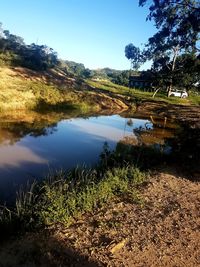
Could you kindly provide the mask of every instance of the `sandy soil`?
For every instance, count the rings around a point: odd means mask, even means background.
[[[68,229],[58,225],[57,229],[37,234],[28,234],[19,240],[10,242],[0,248],[0,267],[15,266],[115,266],[135,266],[141,267],[156,266],[193,267],[200,266],[200,252],[199,248],[200,240],[200,184],[188,180],[173,174],[168,171],[153,174],[148,183],[139,189],[140,193],[139,201],[137,203],[130,199],[118,199],[91,214],[86,214],[72,225]]]

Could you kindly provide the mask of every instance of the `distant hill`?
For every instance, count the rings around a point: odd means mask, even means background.
[[[109,68],[101,68],[93,70],[94,76],[97,77],[107,79],[113,78],[112,77],[120,75],[122,72],[122,71]]]
[[[109,68],[101,68],[103,69],[99,69],[93,70],[93,78],[106,79],[112,81],[114,83],[125,86],[128,86],[129,82],[130,71],[128,70],[117,70]]]
[[[106,79],[118,84],[128,86],[129,71],[127,70],[124,71],[107,68],[92,70],[85,68],[84,64],[66,60],[58,59],[57,52],[52,49],[46,45],[40,45],[33,43],[28,45],[24,41],[22,37],[12,34],[8,30],[4,30],[0,22],[0,66],[6,66],[23,67],[28,68],[32,70],[39,71],[44,71],[55,68],[60,70],[70,77],[77,77],[85,79],[92,78]]]

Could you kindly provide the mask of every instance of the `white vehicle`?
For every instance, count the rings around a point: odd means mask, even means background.
[[[188,93],[186,91],[176,90],[172,91],[174,90],[172,90],[169,95],[169,96],[173,96],[183,98],[187,98],[188,97]]]

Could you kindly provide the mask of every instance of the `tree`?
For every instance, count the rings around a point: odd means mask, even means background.
[[[84,76],[82,77],[87,79],[93,77],[94,74],[93,71],[87,68],[85,69],[84,70],[81,74],[81,76]]]
[[[174,78],[173,78],[175,86],[179,87],[183,87],[187,89],[187,90],[192,89],[200,90],[199,89],[200,83],[199,85],[200,79],[200,56],[197,57],[195,54],[183,54],[177,58],[176,67],[176,69],[174,73]]]
[[[140,66],[143,62],[143,58],[142,54],[140,50],[141,49],[135,46],[131,43],[125,47],[125,55],[131,62],[131,66],[134,70],[138,70]]]
[[[167,87],[168,96],[172,90],[172,86],[174,83],[174,74],[176,71],[176,66],[177,58],[183,54],[193,54],[198,55],[199,49],[197,45],[200,31],[200,2],[192,0],[153,0],[149,1],[145,0],[139,0],[139,5],[144,6],[150,2],[149,10],[150,12],[146,20],[153,20],[158,31],[148,40],[144,50],[140,52],[143,56],[144,61],[151,60],[153,61],[152,70],[162,73],[162,78],[166,78],[165,83]]]
[[[129,86],[129,81],[130,71],[128,70],[124,70],[126,71],[121,71],[121,73],[116,75],[114,76],[116,77],[112,77],[111,81],[112,79],[112,83],[113,82],[117,84],[125,86]]]
[[[167,67],[169,71],[168,73],[169,77],[168,88],[168,96],[172,89],[174,72],[176,68],[176,63],[177,57],[183,53],[195,53],[197,50],[197,42],[200,29],[200,5],[199,1],[187,0],[153,0],[149,8],[150,12],[148,18],[150,20],[154,20],[156,27],[158,31],[154,36],[149,39],[147,46],[146,54],[148,59],[152,59],[155,63],[157,60],[162,59],[161,69]],[[147,0],[140,0],[140,5],[142,6],[147,3]]]
[[[9,60],[9,64],[16,64],[36,70],[46,70],[47,68],[51,68],[58,64],[58,62],[57,53],[51,48],[45,45],[38,45],[34,44],[28,45],[25,44],[23,38],[19,36],[11,34],[8,30],[3,30],[2,25],[2,23],[0,23],[0,54],[4,54],[6,59],[6,54],[7,52],[10,56],[7,57]]]
[[[24,47],[23,51],[20,52],[21,57],[22,55],[23,61],[23,66],[26,67],[31,68],[35,70],[45,70],[49,68],[52,68],[58,64],[57,53],[51,48],[45,45],[38,45],[33,43],[33,44]]]

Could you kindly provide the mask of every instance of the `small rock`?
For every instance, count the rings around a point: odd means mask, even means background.
[[[112,254],[116,253],[117,252],[125,246],[127,240],[125,239],[123,240],[117,244],[110,250]]]

